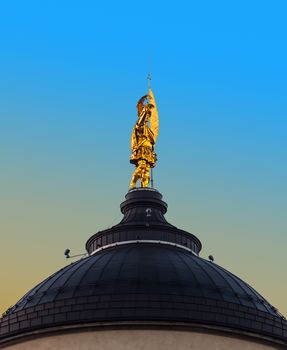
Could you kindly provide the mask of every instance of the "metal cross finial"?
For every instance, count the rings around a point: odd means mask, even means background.
[[[148,68],[147,66],[148,70],[147,80],[148,82],[148,90],[150,90],[150,83],[151,79],[150,68],[150,63],[151,59],[150,55],[151,53],[149,48],[148,51],[148,55],[147,59],[148,58],[147,62],[148,64]]]
[[[148,89],[150,89],[150,86],[151,76],[149,71],[148,73],[147,79],[148,83]]]

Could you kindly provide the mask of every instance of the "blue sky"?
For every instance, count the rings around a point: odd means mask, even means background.
[[[160,130],[157,147],[159,162],[154,172],[156,185],[170,205],[168,217],[173,223],[198,235],[204,244],[203,257],[211,253],[218,257],[218,262],[246,280],[286,314],[287,279],[282,279],[282,272],[286,270],[285,254],[286,240],[286,186],[287,46],[286,1],[228,1],[128,2],[64,1],[3,1],[0,6],[0,77],[1,239],[3,264],[9,259],[12,247],[16,257],[2,274],[3,309],[17,300],[26,290],[64,264],[62,250],[68,246],[79,252],[90,234],[109,225],[119,217],[119,203],[124,199],[133,169],[129,162],[129,138],[136,116],[135,102],[145,93],[148,62],[150,56],[152,84],[159,110]],[[23,278],[20,288],[13,276],[20,268]]]

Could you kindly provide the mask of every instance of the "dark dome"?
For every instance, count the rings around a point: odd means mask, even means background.
[[[115,324],[120,321],[138,321],[177,322],[226,328],[236,331],[259,335],[285,342],[287,341],[287,323],[279,313],[260,295],[250,286],[231,273],[214,263],[201,258],[197,255],[201,247],[200,241],[193,235],[178,229],[166,222],[163,215],[168,207],[161,199],[161,195],[155,190],[135,190],[128,193],[126,201],[121,206],[124,216],[121,223],[110,229],[97,233],[88,240],[87,247],[90,255],[58,271],[27,293],[0,321],[1,338],[10,337],[17,334],[50,327],[102,322]]]

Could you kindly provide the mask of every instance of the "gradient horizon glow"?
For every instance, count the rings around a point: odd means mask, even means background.
[[[212,254],[216,262],[249,283],[283,314],[287,315],[286,233],[287,123],[287,42],[286,1],[227,1],[138,2],[56,1],[11,1],[0,4],[0,121],[1,196],[0,313],[4,311],[38,283],[71,261],[64,258],[64,248],[70,248],[73,255],[85,252],[84,243],[91,234],[117,223],[121,217],[119,206],[124,199],[134,167],[129,164],[131,131],[136,119],[136,102],[147,91],[148,56],[151,62],[151,84],[159,108],[160,130],[157,144],[158,164],[154,171],[155,185],[169,205],[167,219],[175,225],[195,234],[203,242],[202,258]]]

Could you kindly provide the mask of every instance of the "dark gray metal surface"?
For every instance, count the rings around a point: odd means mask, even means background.
[[[256,334],[287,343],[287,323],[266,300],[245,282],[216,264],[198,257],[183,246],[171,246],[169,242],[155,243],[146,243],[142,241],[124,244],[105,248],[58,271],[27,293],[0,321],[0,340],[33,330],[45,329],[50,327],[100,322],[142,321],[180,322],[216,326]],[[170,226],[175,235],[187,234],[165,222],[163,218],[164,206],[159,202],[152,207],[152,218],[148,216],[150,226],[146,227],[146,209],[151,207],[151,201],[154,197],[154,192],[145,192],[146,198],[144,202],[141,193],[137,203],[135,191],[130,202],[121,206],[126,208],[124,219],[119,225],[130,225],[135,234],[146,231],[152,234],[154,227]],[[202,247],[199,239],[192,237],[198,248]]]

